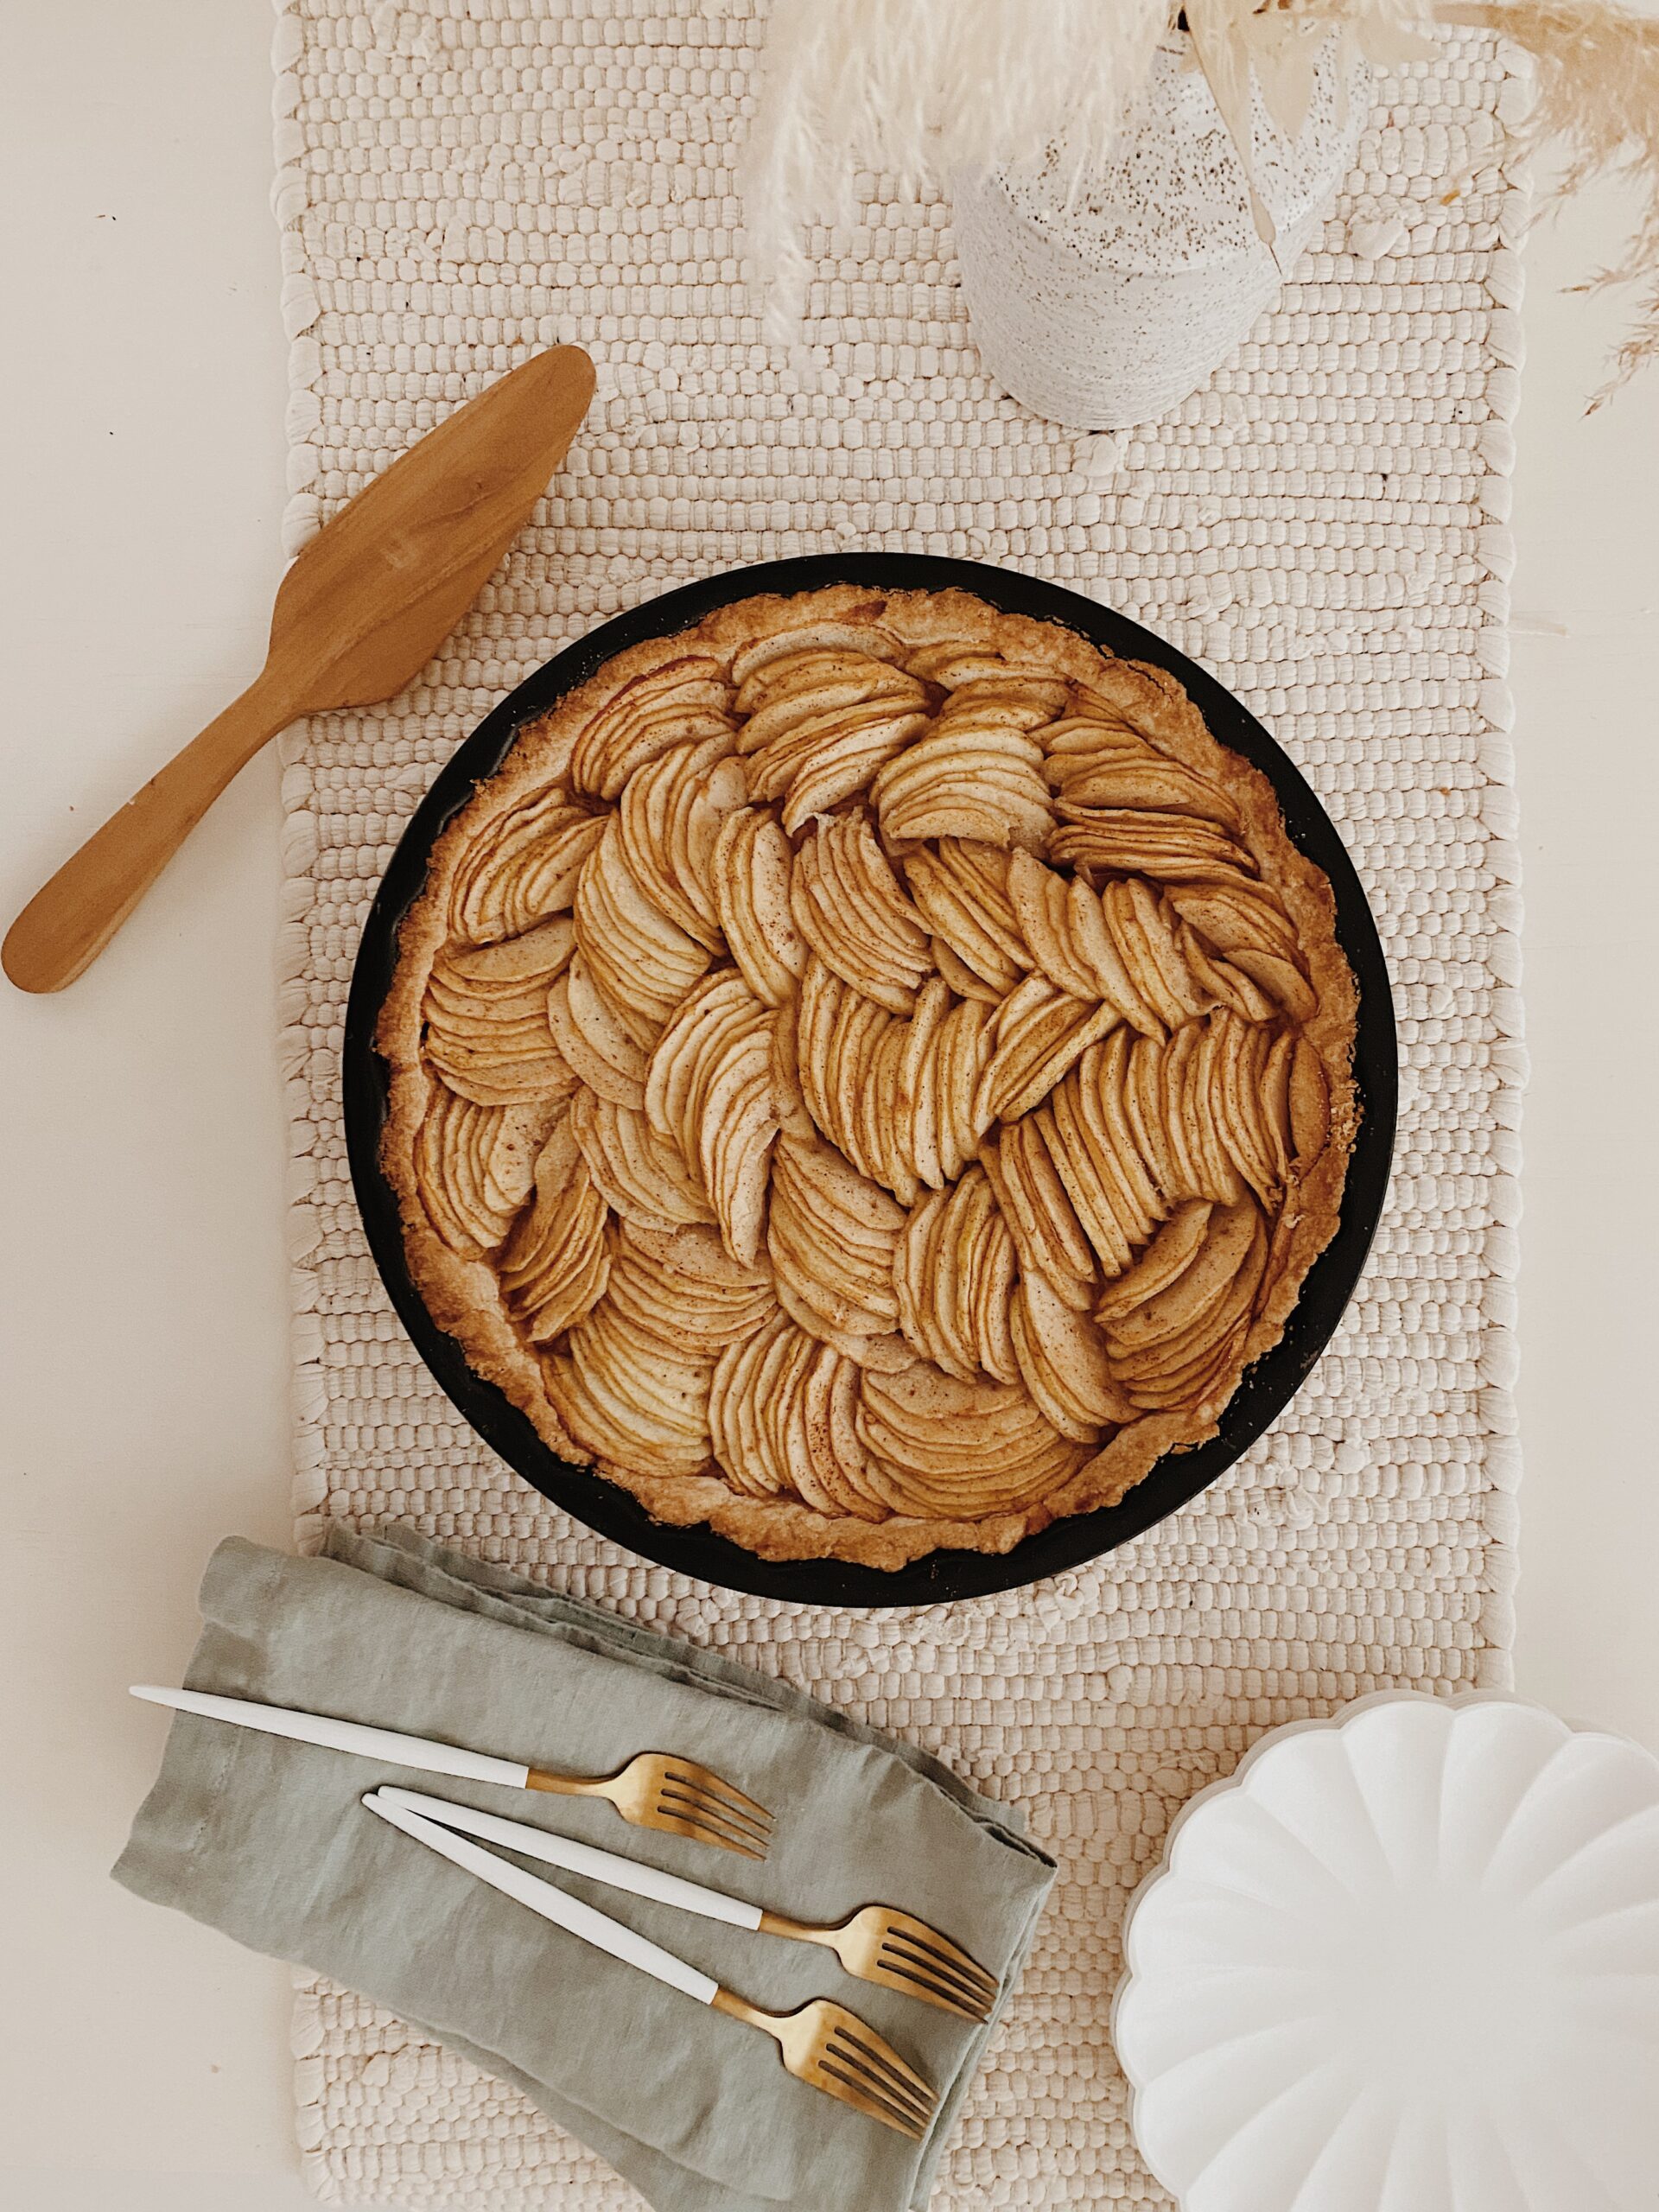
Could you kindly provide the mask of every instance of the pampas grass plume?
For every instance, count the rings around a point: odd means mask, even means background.
[[[1600,0],[773,0],[757,107],[741,172],[751,276],[763,297],[768,340],[804,365],[802,336],[809,281],[807,226],[850,218],[860,175],[882,174],[906,197],[944,188],[955,169],[1046,163],[1078,189],[1090,163],[1106,152],[1147,77],[1159,41],[1179,26],[1192,40],[1249,176],[1253,76],[1282,127],[1294,130],[1305,106],[1312,44],[1338,28],[1380,65],[1433,53],[1433,23],[1498,29],[1536,56],[1540,92],[1532,117],[1516,134],[1522,151],[1553,142],[1566,152],[1563,194],[1607,171],[1637,184],[1643,207],[1624,253],[1591,283],[1638,286],[1637,321],[1616,354],[1610,391],[1659,352],[1659,22]],[[1257,224],[1270,241],[1272,228],[1258,202]]]

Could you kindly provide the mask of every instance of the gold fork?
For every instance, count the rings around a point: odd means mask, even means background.
[[[132,1695],[184,1712],[393,1764],[518,1789],[534,1789],[567,1796],[605,1797],[631,1823],[696,1839],[755,1859],[764,1858],[772,1833],[772,1816],[763,1807],[696,1761],[654,1752],[640,1753],[610,1777],[582,1777],[531,1767],[519,1762],[382,1727],[211,1693],[134,1684]]]
[[[840,1925],[806,1924],[770,1910],[762,1911],[758,1925],[762,1931],[835,1950],[845,1972],[856,1978],[909,1994],[961,2017],[982,2022],[989,2017],[1000,1986],[997,1980],[963,1950],[925,1922],[902,1911],[874,1904],[856,1911]]]
[[[925,2135],[938,2107],[938,2095],[925,2080],[905,2062],[881,2037],[844,2006],[829,1999],[814,1999],[789,2014],[775,2014],[749,2003],[724,1987],[717,1986],[710,2001],[715,2009],[768,2034],[778,2043],[786,2069],[798,2079],[918,2141]]]
[[[605,1798],[631,1824],[709,1842],[751,1859],[764,1859],[771,1837],[772,1820],[766,1809],[710,1770],[690,1759],[655,1752],[641,1752],[609,1777],[580,1777],[531,1767],[524,1785],[529,1789],[569,1796]]]
[[[410,1801],[415,1793],[385,1789],[367,1795],[362,1802],[381,1818],[567,1932],[728,2016],[769,2035],[778,2044],[785,2068],[795,2078],[916,2141],[925,2134],[937,2110],[938,2094],[881,2037],[842,2005],[820,1998],[789,2014],[775,2014],[748,2002],[628,1926],[421,1813]]]

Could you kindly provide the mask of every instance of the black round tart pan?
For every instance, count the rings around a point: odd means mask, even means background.
[[[1396,1116],[1397,1050],[1389,986],[1381,944],[1364,892],[1336,830],[1308,784],[1262,725],[1210,675],[1144,627],[1065,588],[1000,567],[930,556],[858,553],[792,560],[737,569],[672,590],[607,623],[560,652],[499,703],[444,766],[403,836],[371,906],[357,957],[344,1034],[344,1109],[351,1172],[370,1248],[398,1315],[434,1376],[480,1436],[530,1484],[594,1531],[688,1577],[775,1599],[821,1606],[912,1606],[970,1598],[1033,1583],[1126,1543],[1200,1494],[1270,1426],[1305,1380],[1341,1318],[1360,1276],[1385,1198]],[[445,823],[506,756],[518,732],[626,647],[692,626],[715,607],[757,594],[806,593],[843,582],[877,591],[964,589],[1001,610],[1064,626],[1110,653],[1160,665],[1178,677],[1218,740],[1257,766],[1274,785],[1290,838],[1332,882],[1338,936],[1359,988],[1354,1073],[1361,1117],[1336,1234],[1313,1266],[1280,1342],[1247,1371],[1211,1440],[1165,1457],[1117,1505],[1058,1521],[1001,1554],[942,1550],[892,1572],[830,1560],[767,1561],[703,1528],[659,1524],[623,1489],[554,1454],[521,1411],[471,1370],[459,1344],[431,1319],[407,1268],[397,1198],[380,1171],[378,1152],[388,1096],[388,1072],[373,1046],[378,1017],[393,974],[400,921],[424,885],[430,850]]]

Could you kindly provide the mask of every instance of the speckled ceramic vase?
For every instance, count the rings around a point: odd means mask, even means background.
[[[1160,417],[1191,392],[1233,351],[1277,293],[1351,168],[1369,103],[1370,73],[1333,34],[1320,50],[1308,113],[1295,141],[1277,129],[1257,91],[1253,120],[1256,186],[1277,226],[1276,250],[1263,245],[1252,221],[1243,167],[1205,79],[1182,40],[1160,48],[1141,103],[1116,145],[1068,203],[1068,179],[1059,168],[960,173],[951,180],[956,240],[974,333],[986,370],[1012,395],[1041,416],[1083,429],[1114,429]]]

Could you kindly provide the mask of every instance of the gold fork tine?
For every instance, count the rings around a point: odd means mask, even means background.
[[[994,1997],[994,1987],[988,1992],[984,1984],[940,1965],[936,1960],[890,1940],[883,1945],[878,1955],[884,1963],[957,1995],[970,2003],[985,2004]]]
[[[710,1795],[728,1802],[734,1809],[769,1829],[773,1824],[773,1817],[766,1808],[712,1770],[683,1763],[678,1768],[665,1768],[665,1780],[690,1783],[704,1789]]]
[[[673,1813],[654,1811],[643,1816],[641,1824],[659,1832],[680,1835],[705,1845],[712,1845],[760,1864],[766,1854],[758,1847],[728,1838],[724,1832],[712,1829],[692,1819]]]
[[[671,1816],[683,1819],[701,1833],[718,1841],[722,1847],[741,1853],[747,1853],[763,1859],[766,1856],[767,1840],[747,1830],[734,1828],[704,1807],[670,1803],[663,1808]]]
[[[860,2035],[843,2024],[833,2032],[830,2048],[848,2050],[865,2063],[887,2094],[900,2101],[919,2103],[927,2112],[931,2110],[934,2094],[925,2079],[906,2064],[873,2030]]]
[[[823,2055],[820,2070],[860,2090],[865,2096],[881,2104],[912,2129],[924,2132],[931,2123],[934,2111],[931,2101],[915,2099],[897,2089],[888,2079],[877,2072],[842,2044],[831,2045]]]
[[[925,2123],[911,2117],[907,2113],[860,2087],[855,2077],[822,2062],[809,2079],[811,2085],[864,2114],[876,2120],[913,2141],[920,2141],[925,2134]]]
[[[772,1832],[763,1821],[752,1821],[746,1812],[733,1812],[722,1799],[696,1786],[696,1783],[682,1783],[671,1777],[657,1790],[657,1799],[661,1804],[695,1805],[696,1811],[744,1836],[752,1836],[755,1842],[770,1842]]]
[[[922,2132],[931,2124],[933,2107],[929,2101],[913,2099],[895,2088],[888,2077],[881,2075],[843,2044],[836,2044],[825,2051],[821,2061],[821,2071],[860,2090],[867,2097],[885,2106],[898,2120],[914,2131]]]
[[[689,1805],[664,1805],[655,1824],[659,1828],[671,1825],[685,1836],[693,1836],[702,1842],[715,1842],[722,1852],[734,1852],[741,1858],[766,1858],[766,1848],[714,1821]]]
[[[995,1986],[977,1976],[969,1977],[942,1964],[934,1957],[889,1937],[880,1947],[877,1958],[887,1969],[922,1983],[940,1993],[948,1993],[982,2012],[995,1999]]]
[[[897,1961],[882,1954],[873,1962],[866,1979],[918,1999],[961,2018],[979,2023],[989,2018],[989,2005],[962,1993],[948,1984],[930,1980],[925,1970]]]
[[[716,1822],[763,1847],[771,1840],[771,1827],[728,1808],[724,1801],[709,1792],[671,1780],[664,1783],[659,1793],[658,1802],[678,1812],[689,1812]]]
[[[918,1950],[936,1955],[945,1967],[954,1969],[965,1980],[983,1985],[993,1994],[997,1986],[995,1978],[969,1954],[938,1931],[910,1916],[895,1913],[890,1916],[890,1936],[911,1943]]]
[[[847,2070],[827,2056],[810,2077],[811,2085],[918,2142],[926,2134],[927,2119],[889,2101],[855,2073]]]

